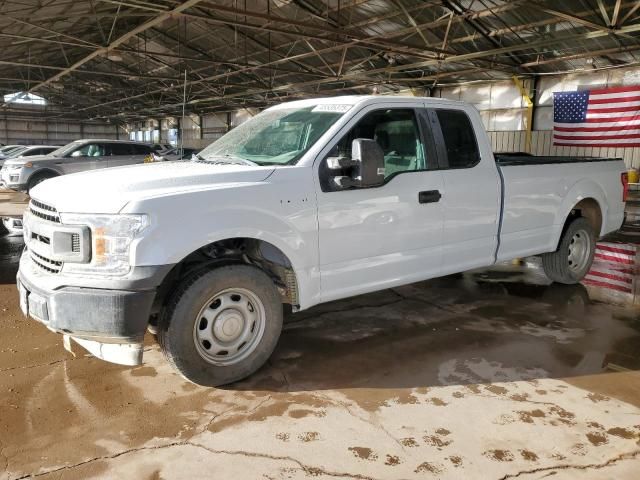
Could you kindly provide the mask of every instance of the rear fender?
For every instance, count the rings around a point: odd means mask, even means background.
[[[600,231],[594,232],[597,238],[601,236],[606,224],[607,213],[607,204],[606,195],[603,189],[595,182],[589,179],[584,179],[573,185],[567,193],[555,218],[554,224],[553,245],[558,245],[566,222],[575,206],[581,201],[589,198],[595,200],[599,205],[602,217]]]

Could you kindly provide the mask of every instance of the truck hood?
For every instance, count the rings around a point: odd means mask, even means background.
[[[130,201],[184,192],[211,189],[264,181],[273,171],[275,167],[257,167],[241,165],[212,164],[188,162],[166,162],[96,170],[57,177],[41,183],[31,191],[32,197],[46,204],[54,206],[60,213],[117,213]]]

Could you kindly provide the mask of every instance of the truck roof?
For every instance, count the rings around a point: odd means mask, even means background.
[[[464,102],[436,97],[403,96],[387,95],[352,95],[350,96],[340,96],[315,98],[285,102],[271,107],[268,109],[289,108],[294,107],[301,108],[319,105],[347,105],[351,106],[358,105],[397,101],[404,102],[410,102],[423,101],[426,103],[448,103],[454,105],[466,104]]]

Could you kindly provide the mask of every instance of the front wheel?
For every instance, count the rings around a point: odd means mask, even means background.
[[[232,265],[198,273],[188,278],[175,290],[160,318],[158,328],[158,340],[167,359],[186,379],[203,386],[219,386],[243,379],[254,372],[265,363],[275,348],[282,328],[283,314],[281,298],[272,280],[262,271],[252,266]]]
[[[52,173],[41,173],[35,175],[28,181],[27,188],[27,193],[29,194],[32,189],[39,184],[48,179],[58,176]]]
[[[565,284],[574,284],[580,282],[589,271],[594,259],[596,243],[595,234],[591,225],[584,217],[578,217],[571,221],[564,232],[557,250],[551,253],[542,254],[542,263],[545,273],[552,281]]]

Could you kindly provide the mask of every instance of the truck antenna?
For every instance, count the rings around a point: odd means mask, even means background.
[[[182,153],[184,149],[184,132],[185,112],[186,100],[187,78],[187,71],[185,68],[184,75],[183,101],[182,112],[182,118],[180,128],[180,152],[179,154],[182,158]]]

